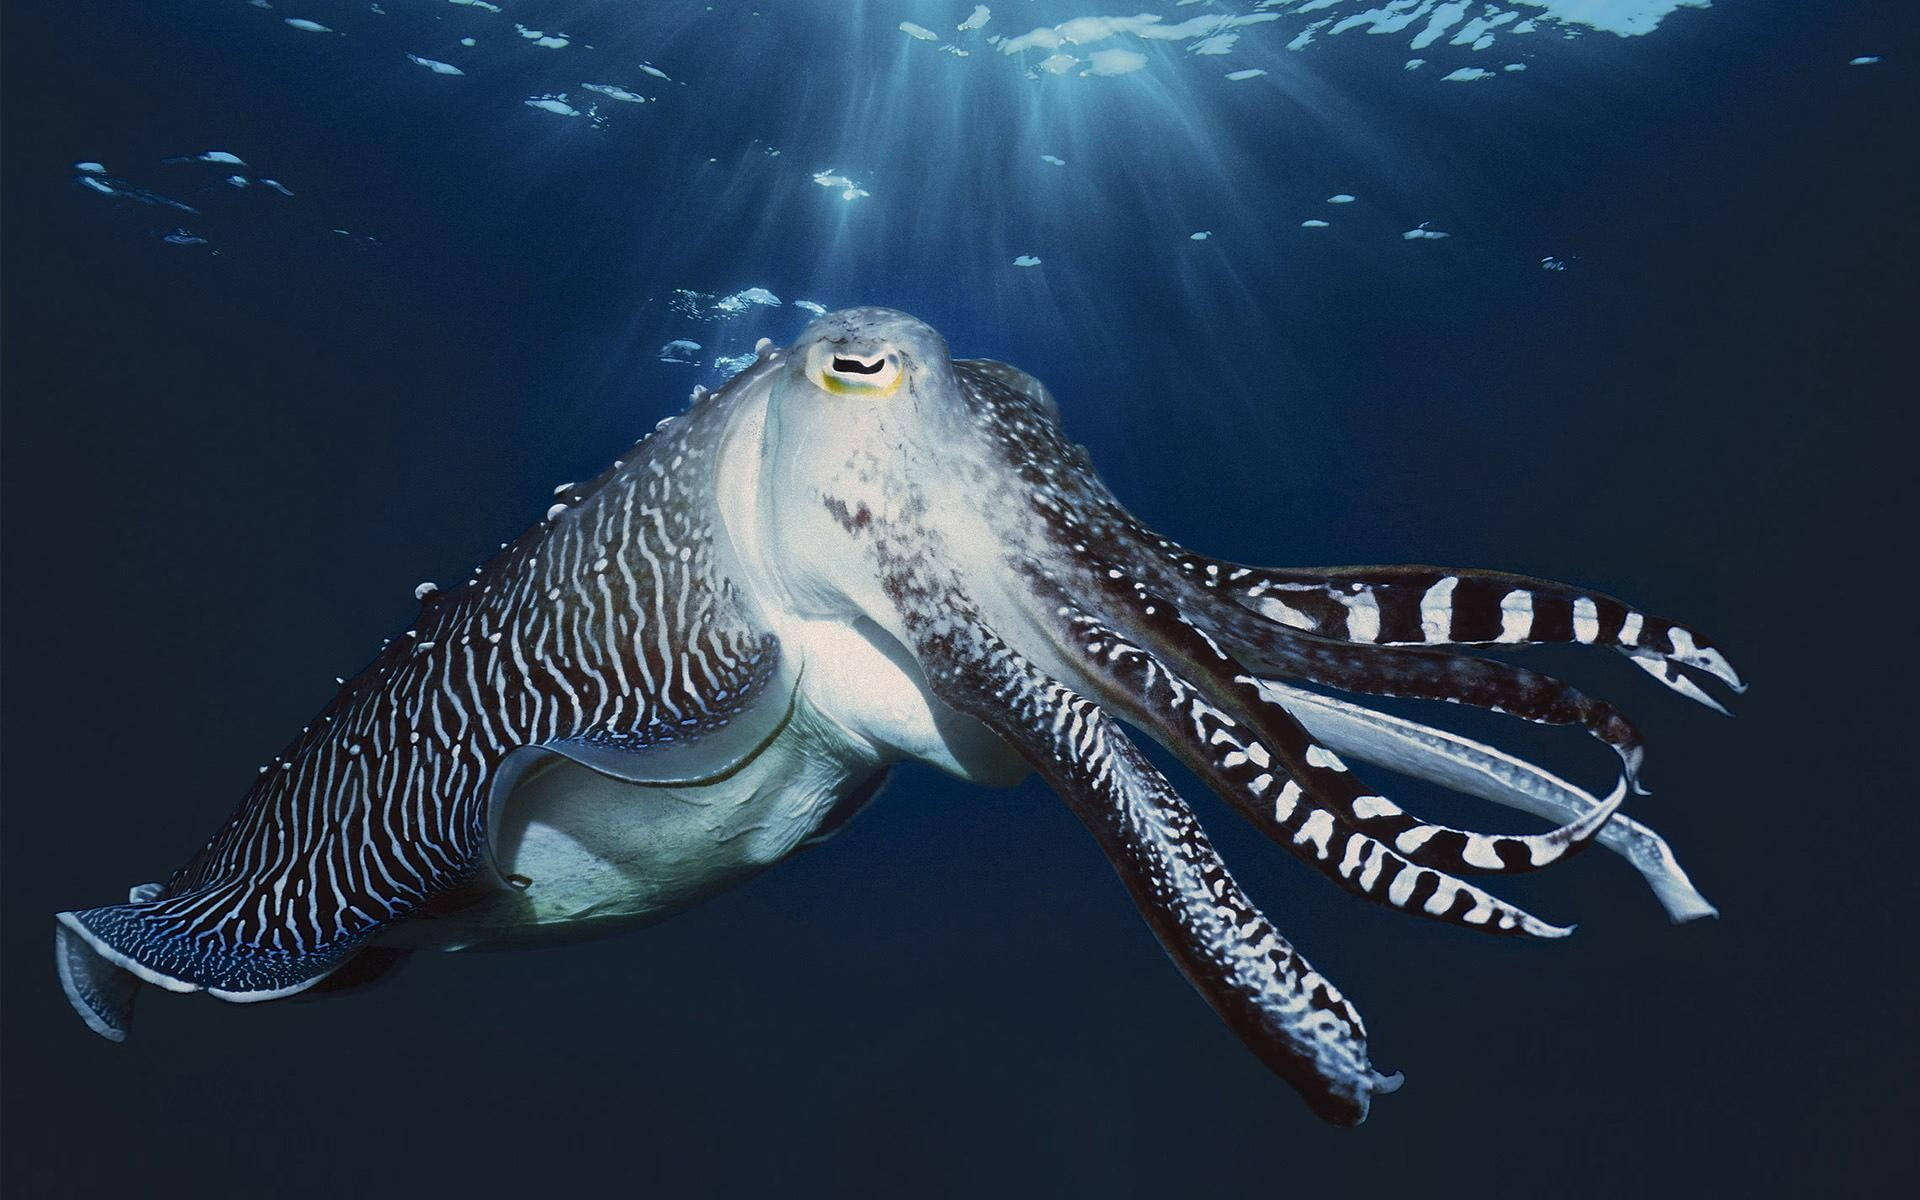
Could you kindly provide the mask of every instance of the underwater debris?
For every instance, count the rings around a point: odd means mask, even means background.
[[[571,45],[569,36],[559,34],[549,35],[543,31],[531,29],[516,22],[515,29],[524,38],[531,41],[538,46],[556,50]]]
[[[1442,82],[1472,82],[1493,77],[1494,72],[1480,68],[1470,67],[1464,67],[1455,70],[1442,77]]]
[[[1338,193],[1327,198],[1326,203],[1340,205],[1354,203],[1356,199],[1355,195],[1344,193]]]
[[[630,103],[645,103],[648,98],[642,95],[618,86],[609,84],[584,83],[580,86],[586,90],[592,91],[609,97],[615,100]]]
[[[460,76],[466,74],[462,69],[454,65],[441,61],[431,59],[415,54],[409,53],[405,56],[415,64],[428,69],[434,73],[443,75]]]
[[[752,287],[729,295],[716,302],[714,306],[718,312],[730,315],[745,311],[751,305],[759,305],[777,307],[781,305],[781,300],[767,289],[760,287]]]
[[[530,107],[567,117],[577,117],[582,115],[581,111],[570,104],[565,93],[528,98],[522,102]]]
[[[1243,81],[1266,75],[1267,73],[1264,69],[1254,68],[1248,68],[1226,73],[1225,78],[1230,81]]]
[[[1330,227],[1330,223],[1321,219],[1308,219],[1301,222],[1301,227],[1314,229]]]
[[[1022,255],[1015,258],[1012,264],[1016,267],[1031,267],[1040,265],[1042,260],[1039,257],[1030,255]]]
[[[287,18],[284,23],[297,30],[318,33],[333,33],[331,29],[314,21],[298,18]]]
[[[1108,77],[1129,74],[1142,69],[1148,64],[1147,56],[1139,52],[1125,49],[1103,49],[1092,52],[1089,56],[1089,69],[1080,73],[1084,76],[1097,76]]]
[[[1057,167],[1063,167],[1067,165],[1065,160],[1057,156],[1050,154],[1042,154],[1041,160]]]
[[[677,315],[692,321],[711,322],[730,319],[757,306],[778,307],[782,304],[781,300],[767,288],[755,286],[723,296],[682,288],[674,289],[667,299],[668,308]]]
[[[991,9],[985,5],[976,5],[971,14],[955,27],[958,31],[965,32],[978,29],[986,25],[991,17]]]
[[[1402,234],[1403,240],[1434,240],[1447,238],[1452,236],[1446,232],[1428,229],[1424,221],[1421,225]]]
[[[908,21],[901,21],[898,26],[899,30],[918,40],[929,41],[937,41],[939,35],[924,27]]]
[[[834,169],[830,168],[813,174],[813,181],[823,187],[841,189],[842,198],[848,201],[863,197],[869,197],[871,193],[850,177],[836,173]]]
[[[659,361],[677,363],[693,363],[697,361],[692,356],[703,348],[699,343],[685,339],[675,339],[662,346],[658,353]]]

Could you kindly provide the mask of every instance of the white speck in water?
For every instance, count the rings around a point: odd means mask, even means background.
[[[464,75],[464,71],[458,67],[445,62],[431,59],[415,54],[408,53],[407,58],[415,64],[428,69],[437,74],[453,76]]]

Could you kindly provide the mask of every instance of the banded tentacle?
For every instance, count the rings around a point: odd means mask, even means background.
[[[1139,638],[1070,603],[1058,615],[1086,650],[1086,666],[1099,672],[1105,699],[1166,740],[1171,750],[1269,837],[1345,889],[1366,899],[1452,923],[1507,933],[1559,938],[1572,930],[1548,923],[1454,876],[1453,872],[1512,873],[1542,868],[1589,843],[1625,796],[1624,783],[1599,807],[1546,834],[1486,835],[1421,820],[1362,784],[1337,755],[1320,744],[1237,663],[1163,598],[1145,592],[1131,616],[1148,632]],[[1204,690],[1186,676],[1189,669],[1207,682]]]
[[[1746,685],[1722,653],[1703,636],[1668,619],[1644,613],[1611,596],[1544,579],[1494,572],[1423,566],[1382,566],[1290,569],[1261,569],[1208,559],[1157,538],[1161,552],[1180,574],[1200,589],[1222,595],[1282,625],[1328,639],[1366,645],[1401,646],[1586,644],[1613,647],[1675,692],[1724,713],[1725,708],[1681,670],[1682,666],[1706,672],[1738,694]]]
[[[1232,603],[1220,602],[1203,608],[1217,635],[1258,672],[1369,695],[1463,704],[1537,724],[1580,727],[1616,752],[1631,786],[1644,793],[1637,779],[1646,754],[1639,732],[1616,708],[1555,677],[1496,660],[1442,650],[1407,646],[1358,646],[1317,637],[1300,636]]]
[[[1031,763],[1091,831],[1169,956],[1230,1028],[1268,1067],[1292,1083],[1315,1114],[1339,1125],[1357,1125],[1367,1117],[1372,1096],[1397,1090],[1403,1077],[1377,1072],[1369,1063],[1364,1022],[1352,1004],[1296,951],[1238,886],[1187,805],[1102,709],[1043,672],[982,624],[946,622],[940,632],[921,631],[917,648],[935,692],[949,705],[994,729]]]

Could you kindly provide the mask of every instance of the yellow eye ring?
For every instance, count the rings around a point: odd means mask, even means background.
[[[832,395],[884,398],[896,393],[904,376],[894,355],[885,353],[870,355],[829,353],[819,356],[810,366],[808,374],[815,384]]]

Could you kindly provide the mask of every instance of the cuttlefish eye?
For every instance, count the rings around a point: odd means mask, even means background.
[[[897,354],[884,350],[865,353],[845,348],[819,346],[812,357],[806,373],[816,385],[833,394],[884,397],[892,394],[899,386],[902,376]]]

